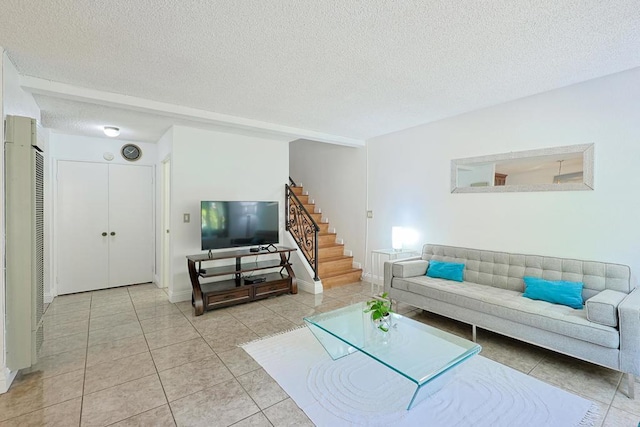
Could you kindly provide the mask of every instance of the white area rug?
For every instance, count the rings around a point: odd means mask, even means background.
[[[278,383],[317,426],[363,425],[370,426],[510,426],[593,426],[598,410],[592,402],[547,384],[508,367],[477,355],[462,365],[446,386],[407,412],[406,408],[415,390],[414,384],[365,355],[357,352],[334,362],[306,327],[246,344],[242,346]]]

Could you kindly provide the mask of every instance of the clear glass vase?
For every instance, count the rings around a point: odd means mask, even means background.
[[[382,333],[387,333],[390,331],[392,323],[391,322],[391,316],[392,315],[388,314],[382,317],[383,318],[373,320],[373,324],[376,329]]]

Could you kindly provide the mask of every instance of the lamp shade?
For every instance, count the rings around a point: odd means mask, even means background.
[[[401,227],[394,227],[396,226],[392,227],[392,248],[395,250],[401,250],[403,245],[403,228]]]

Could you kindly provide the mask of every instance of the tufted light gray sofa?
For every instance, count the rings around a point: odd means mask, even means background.
[[[428,244],[423,247],[422,256],[386,262],[384,270],[384,289],[392,299],[441,315],[471,324],[474,342],[476,337],[476,326],[562,353],[620,371],[628,374],[628,396],[633,399],[634,375],[640,375],[640,291],[635,291],[630,279],[630,268],[626,265],[531,255],[525,255]],[[585,308],[580,310],[561,305],[525,298],[523,276],[539,277],[549,280],[564,280],[584,283],[583,294]],[[465,263],[464,282],[459,282],[427,277],[428,261],[432,260]]]

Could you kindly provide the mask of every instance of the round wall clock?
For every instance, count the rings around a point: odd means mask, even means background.
[[[122,146],[121,153],[124,159],[131,161],[136,161],[140,159],[142,154],[141,149],[137,145],[133,144],[126,144]]]

